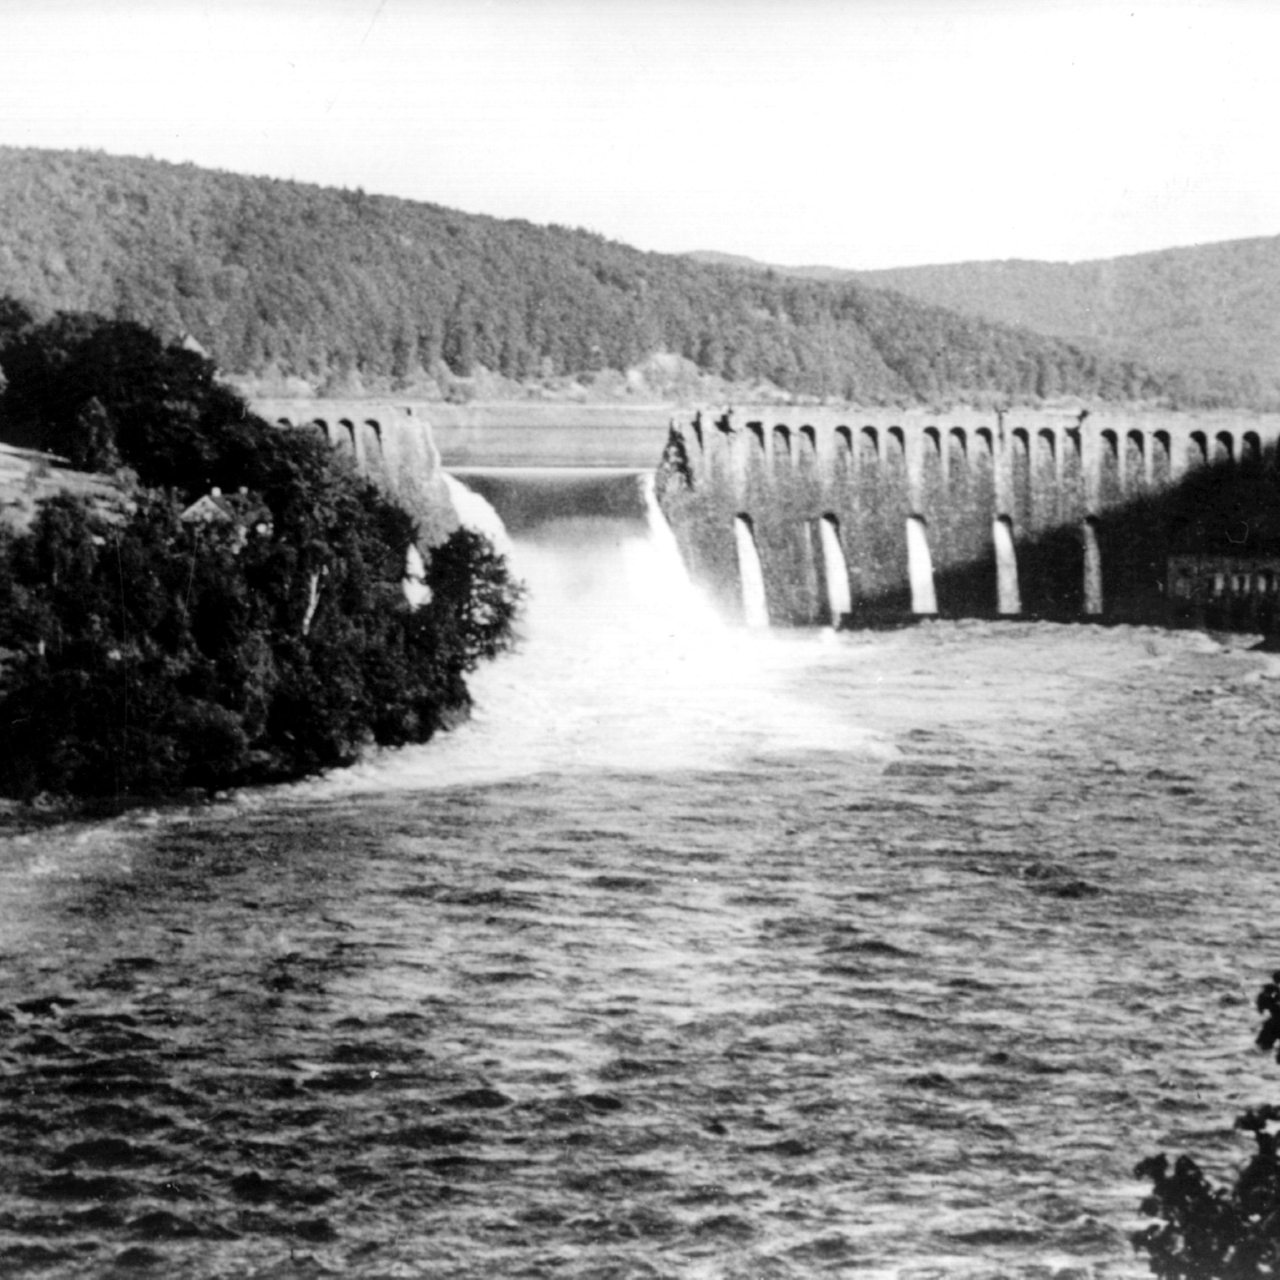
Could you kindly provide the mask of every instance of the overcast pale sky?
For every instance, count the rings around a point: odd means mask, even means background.
[[[650,250],[712,248],[781,263],[870,267],[1009,257],[1080,259],[1280,232],[1280,144],[1276,141],[1280,4],[1269,0],[497,0],[0,0],[0,142],[21,146],[93,148],[398,195],[492,215],[581,226]]]

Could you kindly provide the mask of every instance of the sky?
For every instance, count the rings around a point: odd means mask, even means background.
[[[0,0],[0,145],[103,150],[394,195],[502,217],[578,227],[661,253],[709,248],[785,265],[821,264],[860,269],[1000,258],[1080,260],[1280,232],[1279,82],[1280,6],[1273,0],[439,0]]]

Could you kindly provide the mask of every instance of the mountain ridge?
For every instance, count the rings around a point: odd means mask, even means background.
[[[1280,379],[1280,235],[1211,242],[1075,262],[1012,258],[864,270],[822,266],[780,266],[736,257],[736,268],[828,283],[851,282],[890,289],[921,301],[1073,342],[1094,343],[1159,370],[1209,369],[1270,383]],[[721,255],[696,250],[694,260],[719,260]]]
[[[174,336],[189,334],[227,371],[261,394],[390,392],[424,398],[575,396],[599,399],[847,401],[928,404],[1088,399],[1261,406],[1278,391],[1253,379],[1151,368],[1091,343],[1075,343],[980,319],[857,281],[804,280],[697,263],[686,257],[645,252],[585,231],[465,213],[429,203],[95,152],[0,148],[0,288],[37,311],[89,310],[135,320]]]

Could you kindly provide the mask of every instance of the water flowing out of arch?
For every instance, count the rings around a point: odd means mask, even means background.
[[[925,524],[921,518],[913,516],[907,519],[906,534],[912,612],[918,615],[930,615],[938,613],[932,562]]]
[[[1103,611],[1103,588],[1101,551],[1096,520],[1089,518],[1084,521],[1082,532],[1084,555],[1084,600],[1083,611],[1085,615],[1100,615]]]
[[[734,518],[734,530],[740,581],[744,621],[749,628],[760,629],[770,627],[770,618],[764,578],[751,522],[746,516],[739,515]]]
[[[1011,523],[1007,517],[999,517],[993,523],[993,536],[997,573],[997,608],[1000,615],[1010,616],[1020,614],[1022,610],[1016,554]]]
[[[713,619],[709,604],[690,576],[673,530],[657,498],[655,473],[646,471],[639,479],[649,536],[649,545],[656,571],[660,574],[673,609],[681,616],[691,619],[697,618],[710,624]]]
[[[500,554],[510,556],[512,551],[511,539],[501,517],[491,503],[456,477],[446,472],[443,477],[450,501],[462,525],[486,536]]]
[[[852,612],[852,602],[847,564],[839,536],[837,521],[833,516],[825,515],[818,520],[818,526],[827,603],[832,625],[839,626],[841,618]]]

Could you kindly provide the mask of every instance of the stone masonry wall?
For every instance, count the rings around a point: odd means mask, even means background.
[[[691,570],[733,612],[741,609],[734,521],[744,515],[754,532],[773,623],[831,623],[827,574],[847,574],[853,623],[921,612],[920,573],[931,570],[938,612],[945,615],[1014,613],[1051,617],[1096,616],[1160,620],[1166,611],[1167,562],[1177,532],[1162,503],[1197,468],[1212,467],[1226,476],[1273,467],[1280,415],[1012,408],[1004,412],[771,407],[685,413],[674,418],[660,474],[659,497]],[[818,528],[823,519],[836,530],[845,565],[825,563]],[[920,565],[919,546],[927,546],[928,564]],[[913,540],[905,535],[909,520],[917,526]]]

